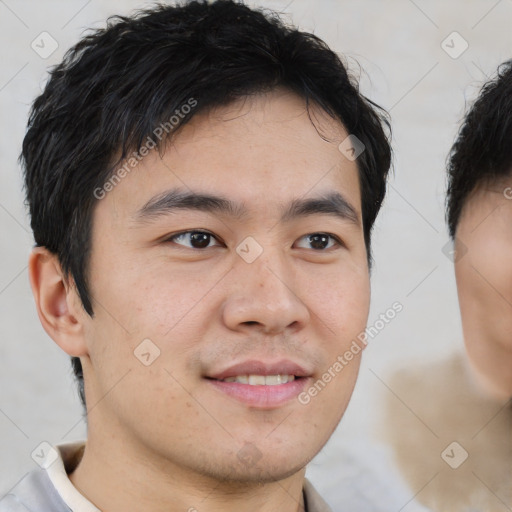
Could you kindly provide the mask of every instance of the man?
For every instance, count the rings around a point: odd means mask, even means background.
[[[485,84],[465,118],[450,154],[448,166],[447,223],[455,249],[453,257],[466,353],[455,354],[443,361],[397,371],[389,383],[402,402],[390,394],[385,425],[399,465],[411,488],[428,483],[417,500],[432,508],[457,512],[499,510],[509,509],[512,502],[512,411],[510,399],[512,394],[512,268],[510,264],[512,212],[512,65],[507,63],[500,67],[497,77]]]
[[[496,79],[488,82],[483,88],[479,97],[466,117],[458,138],[452,149],[449,165],[449,185],[447,201],[447,215],[450,234],[455,241],[456,254],[455,269],[465,344],[471,365],[485,387],[497,397],[508,398],[512,397],[512,295],[510,285],[512,281],[510,224],[512,217],[512,63],[508,62],[501,67]]]
[[[304,477],[306,465],[326,443],[345,411],[358,373],[361,349],[369,304],[370,233],[384,196],[391,155],[383,112],[360,94],[339,58],[317,37],[284,26],[277,18],[227,0],[157,7],[130,18],[113,18],[105,29],[89,34],[68,53],[33,106],[23,148],[27,195],[36,245],[29,262],[31,283],[41,323],[56,343],[71,356],[87,412],[88,438],[85,444],[59,446],[50,451],[43,470],[32,473],[0,504],[0,511],[122,510],[127,511],[324,511],[329,509]]]

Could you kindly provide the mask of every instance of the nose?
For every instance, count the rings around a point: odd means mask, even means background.
[[[277,334],[287,331],[296,332],[303,328],[308,322],[310,318],[309,310],[298,294],[297,279],[293,277],[293,272],[287,271],[285,262],[279,261],[279,257],[269,258],[262,257],[250,264],[240,260],[234,265],[238,267],[231,275],[232,287],[224,304],[223,313],[223,319],[225,324],[229,329],[237,331],[249,331],[258,330],[265,334]]]

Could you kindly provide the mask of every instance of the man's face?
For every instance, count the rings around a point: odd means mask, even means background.
[[[487,186],[482,186],[472,195],[465,205],[457,229],[459,258],[455,262],[456,277],[465,343],[471,363],[485,384],[497,395],[512,396],[512,206],[510,180]]]
[[[89,434],[120,444],[135,457],[169,468],[175,466],[220,479],[241,481],[281,479],[300,470],[326,443],[345,410],[358,374],[359,353],[304,406],[297,397],[322,377],[365,328],[369,305],[369,279],[361,216],[361,205],[357,166],[338,151],[338,144],[349,134],[315,107],[311,116],[330,143],[322,139],[310,121],[303,101],[293,94],[279,90],[192,118],[161,157],[153,151],[95,206],[89,280],[95,315],[83,318],[88,356],[83,358],[89,416]]]

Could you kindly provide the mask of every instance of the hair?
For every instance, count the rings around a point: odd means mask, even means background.
[[[93,301],[89,292],[87,271],[91,250],[92,213],[98,198],[96,191],[113,178],[115,167],[137,153],[170,118],[186,111],[183,106],[195,102],[191,115],[180,115],[179,124],[152,143],[160,150],[164,150],[167,139],[199,112],[229,104],[238,99],[284,87],[305,99],[307,107],[312,101],[344,125],[349,134],[354,135],[364,144],[365,150],[357,159],[361,192],[362,219],[369,264],[371,263],[370,234],[385,195],[387,175],[391,164],[390,129],[387,113],[360,93],[355,79],[349,75],[339,56],[317,37],[288,26],[273,11],[255,10],[233,0],[203,1],[173,5],[158,5],[129,17],[116,16],[109,19],[105,28],[91,31],[64,55],[63,61],[52,69],[44,91],[33,103],[20,159],[24,167],[26,194],[36,246],[43,246],[58,257],[64,274],[75,287],[86,312],[93,317]],[[85,406],[82,369],[79,358],[72,358],[72,366],[79,385],[79,394]]]
[[[449,154],[448,169],[448,184],[446,204],[446,216],[450,236],[455,239],[458,223],[464,207],[473,192],[483,184],[490,183],[510,175],[512,168],[512,59],[500,65],[495,78],[484,84],[478,97],[464,119],[456,140]]]

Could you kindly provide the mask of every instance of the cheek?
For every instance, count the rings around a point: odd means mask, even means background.
[[[132,266],[128,263],[117,267],[105,277],[98,283],[96,289],[104,307],[111,315],[105,320],[114,322],[125,331],[139,338],[152,337],[161,338],[171,335],[171,331],[180,329],[184,319],[196,316],[203,302],[207,302],[207,292],[215,287],[222,277],[220,271],[208,270],[193,264],[178,268],[161,259],[151,263],[138,262]]]
[[[104,394],[128,371],[130,380],[142,384],[130,392],[135,400],[138,392],[143,389],[152,389],[165,383],[167,392],[174,387],[174,394],[179,395],[180,389],[164,371],[157,377],[152,373],[159,367],[165,368],[170,372],[181,370],[200,340],[204,338],[212,319],[212,312],[205,310],[209,303],[205,294],[218,280],[211,274],[202,281],[178,271],[168,276],[165,270],[145,268],[144,272],[134,272],[118,268],[102,282],[96,281],[95,315],[88,329],[89,353],[98,381],[99,393]],[[151,362],[150,368],[145,366],[145,362]]]
[[[333,331],[338,339],[345,339],[354,337],[365,328],[369,312],[370,294],[370,286],[368,272],[364,270],[360,271],[350,271],[330,272],[315,279],[309,279],[304,296],[308,298],[307,302],[309,307],[318,319],[324,323],[326,327]]]
[[[487,344],[510,338],[512,330],[512,244],[507,242],[499,234],[489,233],[487,237],[474,240],[468,247],[468,251],[455,266],[458,293],[465,339],[469,349],[483,343]]]
[[[476,238],[468,247],[467,259],[464,263],[463,273],[460,277],[460,285],[466,286],[465,279],[469,282],[467,288],[477,300],[481,301],[483,307],[487,304],[504,306],[512,300],[512,241],[506,240],[501,233],[488,232],[485,237]]]

